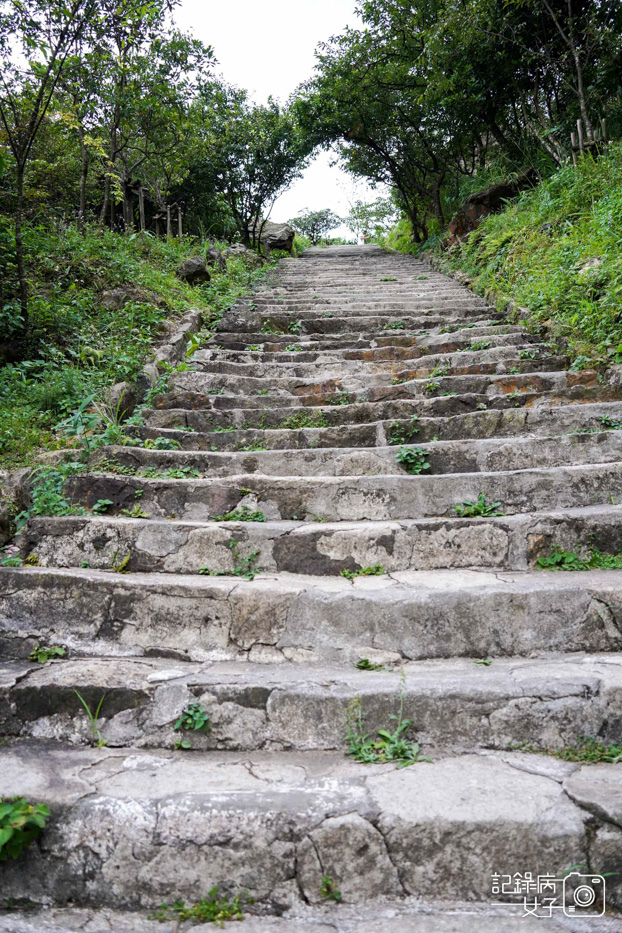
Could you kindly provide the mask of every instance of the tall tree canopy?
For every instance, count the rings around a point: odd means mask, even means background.
[[[318,145],[337,145],[347,171],[391,186],[410,221],[416,241],[427,237],[430,217],[441,230],[445,223],[447,195],[460,186],[461,179],[481,172],[495,162],[510,171],[534,167],[542,173],[569,157],[569,135],[581,117],[589,144],[598,120],[608,116],[612,128],[622,129],[622,3],[618,0],[516,0],[416,0],[376,0],[360,3],[361,29],[350,29],[319,48],[316,75],[302,87],[296,107],[301,124]]]

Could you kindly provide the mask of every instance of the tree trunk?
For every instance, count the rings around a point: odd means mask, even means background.
[[[28,323],[28,294],[24,263],[22,226],[23,204],[24,165],[18,162],[17,167],[17,195],[15,215],[15,235],[16,259],[19,287],[20,307],[23,320],[23,330],[26,331]]]
[[[85,142],[85,135],[83,126],[79,123],[78,134],[80,143],[81,159],[81,171],[79,191],[79,206],[77,222],[78,231],[83,231],[86,209],[86,192],[88,172],[88,151]]]
[[[110,197],[110,179],[108,175],[106,175],[104,186],[104,198],[102,206],[100,213],[99,220],[100,225],[103,225],[105,223],[106,217],[109,211]]]
[[[172,232],[171,211],[171,207],[167,204],[166,211],[166,226],[167,230],[166,235],[168,239],[172,238]]]
[[[139,206],[140,228],[141,231],[144,232],[146,228],[145,219],[144,190],[141,184],[138,189],[139,201]]]

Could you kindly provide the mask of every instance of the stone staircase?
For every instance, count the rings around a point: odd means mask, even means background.
[[[622,421],[622,391],[591,372],[569,372],[566,360],[459,285],[414,259],[368,247],[310,248],[300,260],[282,260],[271,282],[227,312],[216,334],[146,413],[139,437],[156,447],[110,447],[98,452],[92,471],[74,477],[72,495],[89,507],[111,499],[110,513],[32,519],[24,535],[23,554],[39,565],[0,569],[0,730],[9,739],[0,749],[0,796],[19,794],[51,805],[51,825],[18,862],[0,865],[0,903],[45,905],[46,910],[0,913],[1,932],[173,930],[145,918],[162,901],[197,901],[215,885],[232,896],[244,890],[256,901],[242,929],[256,933],[432,933],[622,930],[614,908],[622,905],[622,770],[611,764],[582,766],[528,749],[574,746],[582,735],[622,741],[622,572],[613,570],[554,573],[536,569],[538,558],[585,543],[609,554],[622,550],[622,431],[604,429]],[[573,866],[609,874],[606,918],[523,919],[520,906],[492,905],[492,873],[555,874]],[[345,756],[345,718],[359,705],[367,733],[394,726],[400,708],[429,763],[365,765]],[[172,726],[192,703],[209,712],[211,731],[178,732]],[[481,495],[503,515],[457,518],[456,507]],[[68,658],[41,665],[27,660],[35,645],[65,645]],[[395,454],[422,446],[430,469],[410,475]],[[99,748],[76,690],[93,711],[102,697]],[[327,903],[321,892],[327,876],[341,892],[342,903]],[[381,670],[358,669],[361,658]],[[181,736],[193,750],[175,750]]]

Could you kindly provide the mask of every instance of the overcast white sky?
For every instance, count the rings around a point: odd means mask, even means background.
[[[301,82],[311,76],[315,62],[314,53],[317,44],[341,32],[346,25],[357,26],[360,22],[354,12],[355,0],[293,0],[289,3],[254,0],[233,0],[229,3],[208,3],[203,0],[181,0],[181,6],[176,8],[175,21],[182,29],[191,29],[197,37],[214,48],[220,70],[227,80],[249,90],[258,102],[263,102],[270,95],[284,102]],[[318,209],[329,207],[341,216],[348,212],[348,201],[358,198],[371,201],[381,192],[374,192],[362,183],[355,184],[340,168],[330,166],[330,154],[321,152],[305,172],[303,177],[278,199],[272,212],[272,219],[284,222],[305,208]]]

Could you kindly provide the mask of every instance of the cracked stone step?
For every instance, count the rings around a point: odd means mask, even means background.
[[[554,547],[587,552],[589,546],[609,555],[619,552],[622,529],[622,507],[611,506],[492,518],[402,520],[398,522],[352,522],[324,523],[227,521],[210,523],[151,520],[116,517],[42,517],[32,519],[23,537],[22,556],[34,554],[42,567],[78,567],[86,560],[92,569],[110,570],[118,561],[118,555],[131,555],[127,566],[131,572],[185,573],[207,566],[214,571],[232,572],[236,567],[230,544],[234,541],[259,553],[256,563],[257,570],[270,573],[304,573],[318,576],[335,575],[381,564],[386,572],[479,568],[498,570],[523,570],[537,566],[537,558],[548,556]]]
[[[317,353],[327,352],[354,351],[371,352],[375,349],[385,347],[396,347],[407,348],[432,346],[442,338],[450,337],[455,341],[464,330],[473,339],[480,337],[487,337],[491,333],[510,331],[512,326],[498,320],[497,324],[487,320],[463,324],[447,324],[440,322],[432,328],[427,320],[425,333],[409,333],[408,328],[387,328],[383,326],[382,330],[366,339],[354,335],[306,334],[294,335],[290,333],[277,334],[258,331],[239,332],[222,330],[206,343],[206,347],[214,352],[235,349],[248,352],[248,345],[259,344],[264,347],[264,351],[283,352],[283,347],[291,343],[293,336],[299,342],[311,344]],[[446,333],[440,329],[445,327],[449,328]]]
[[[386,344],[376,347],[369,347],[368,343],[359,348],[345,347],[321,347],[317,350],[307,351],[298,355],[301,360],[320,362],[324,359],[367,360],[398,359],[407,359],[416,358],[430,352],[452,352],[481,338],[502,339],[507,343],[522,344],[529,340],[529,345],[533,345],[524,329],[517,325],[475,327],[450,334],[431,335],[412,345],[397,344]],[[194,354],[193,361],[208,359],[230,360],[242,362],[257,361],[275,362],[292,360],[291,351],[287,352],[282,349],[274,351],[261,351],[207,348]],[[286,345],[299,338],[304,343],[310,341],[307,334],[303,341],[301,335],[288,334],[256,334],[258,342],[274,344],[280,341]],[[387,333],[394,334],[397,340],[405,339],[398,329],[391,329]],[[224,336],[219,334],[219,341]]]
[[[345,391],[365,394],[370,401],[411,396],[425,397],[428,380],[408,378],[403,384],[392,384],[390,374],[331,376],[314,382],[308,379],[283,376],[279,379],[258,377],[215,375],[194,371],[173,374],[170,381],[170,390],[203,394],[220,389],[229,390],[228,394],[245,395],[255,391],[268,389],[271,395],[285,395],[302,396],[319,392]],[[589,398],[590,391],[600,401],[617,400],[622,392],[619,386],[601,386],[596,371],[557,371],[520,374],[475,374],[438,377],[440,391],[459,394],[482,394],[488,397],[512,395],[511,402],[520,402],[520,395],[534,394],[542,398],[550,393],[557,394],[564,393],[568,400],[575,398]]]
[[[346,904],[400,896],[480,900],[489,898],[493,872],[513,873],[518,865],[536,875],[550,873],[553,866],[595,863],[608,872],[619,868],[621,771],[608,766],[581,767],[516,753],[449,757],[399,770],[391,766],[358,764],[337,753],[219,752],[176,753],[167,750],[59,749],[29,743],[0,749],[0,795],[28,794],[29,799],[49,801],[53,813],[48,830],[18,860],[3,867],[2,897],[38,903],[143,910],[180,897],[192,902],[205,895],[206,880],[231,892],[247,890],[259,907],[276,913],[303,900],[319,905],[324,874],[336,880]]]
[[[500,472],[450,473],[431,475],[329,476],[283,477],[249,473],[220,478],[186,479],[151,479],[147,477],[97,473],[81,473],[70,478],[67,493],[75,502],[91,508],[101,499],[111,500],[111,510],[133,509],[137,504],[151,518],[170,518],[194,521],[206,521],[246,504],[254,510],[261,509],[269,520],[378,521],[453,516],[457,505],[465,501],[474,501],[483,493],[487,503],[500,501],[506,514],[510,514],[587,506],[614,502],[622,497],[622,463],[614,462]]]
[[[542,933],[543,922],[522,915],[522,904],[514,908],[503,905],[497,907],[486,904],[421,903],[417,898],[395,900],[378,898],[374,906],[358,905],[354,908],[341,902],[338,907],[296,907],[284,917],[261,917],[245,914],[243,933],[371,933],[444,933],[499,933],[501,923],[504,933]],[[20,911],[0,912],[0,933],[118,933],[164,933],[161,922],[147,920],[148,912],[79,908],[58,908],[36,909],[30,908]],[[622,933],[622,922],[610,916],[590,919],[556,917],[546,921],[546,933]],[[213,924],[186,926],[186,930],[196,933],[213,933]]]
[[[442,440],[485,437],[506,437],[529,433],[534,435],[603,430],[601,419],[605,418],[622,423],[622,402],[585,403],[580,405],[561,405],[533,408],[493,408],[477,410],[478,403],[471,403],[472,410],[465,413],[452,413],[451,408],[456,405],[455,398],[442,397],[428,400],[422,409],[420,401],[411,399],[369,403],[353,403],[346,405],[316,405],[327,427],[341,425],[340,437],[350,437],[358,425],[374,423],[380,420],[407,422],[414,413],[418,415],[418,434],[413,436],[413,442],[431,441],[434,436]],[[213,432],[209,442],[201,436],[217,427],[234,427],[238,429],[277,429],[289,416],[308,413],[308,406],[297,405],[286,408],[214,408],[206,411],[178,408],[146,409],[143,415],[148,428],[140,431],[141,436],[157,436],[157,430],[173,430],[177,427],[182,428],[174,437],[186,449],[207,449],[213,441]],[[215,406],[225,397],[217,396],[212,399]],[[268,396],[258,396],[254,403],[258,404]],[[434,408],[442,410],[437,417],[432,416]],[[321,433],[311,436],[322,443]],[[301,445],[294,441],[285,446],[294,447]],[[459,404],[466,404],[468,397],[462,397]],[[290,437],[296,438],[295,430],[291,430]]]
[[[483,667],[471,660],[413,662],[377,672],[296,664],[264,665],[223,662],[207,666],[180,661],[176,669],[166,660],[104,658],[57,661],[42,665],[17,661],[0,663],[0,734],[9,737],[59,741],[73,746],[92,743],[92,730],[77,693],[95,711],[103,697],[97,728],[108,747],[173,748],[181,737],[190,740],[193,750],[345,750],[347,717],[355,721],[359,705],[366,733],[374,736],[379,729],[391,728],[391,720],[400,714],[412,722],[409,735],[429,754],[443,747],[454,752],[489,748],[511,750],[521,745],[554,750],[576,745],[582,735],[597,736],[602,743],[618,743],[622,718],[622,654],[608,654],[602,657],[567,655],[532,660],[498,659]],[[200,704],[208,714],[211,730],[187,736],[174,730],[174,725],[189,704]]]
[[[377,338],[378,333],[382,333],[387,320],[393,318],[402,320],[405,330],[424,332],[433,328],[466,321],[478,324],[492,320],[500,321],[505,319],[500,312],[496,318],[486,306],[472,309],[468,316],[463,310],[450,313],[446,310],[430,309],[412,313],[397,306],[373,315],[353,315],[346,318],[339,318],[327,315],[315,317],[311,312],[296,312],[289,315],[275,313],[271,314],[255,315],[251,318],[224,316],[214,333],[214,339],[218,344],[221,330],[226,333],[234,331],[240,335],[250,332],[261,332],[262,328],[268,325],[281,325],[286,330],[290,321],[302,320],[304,333],[308,335],[347,336],[353,334],[368,336],[369,340]]]
[[[380,423],[357,426],[355,439],[358,447],[349,447],[342,428],[322,429],[322,447],[308,448],[310,437],[304,433],[299,438],[307,443],[299,449],[287,449],[288,432],[277,432],[281,437],[270,438],[271,431],[253,431],[253,439],[271,450],[244,450],[243,438],[238,451],[218,452],[203,450],[160,450],[123,446],[102,447],[89,468],[98,473],[98,461],[105,463],[112,459],[124,467],[138,470],[149,468],[161,471],[184,468],[198,470],[203,476],[226,477],[255,473],[275,477],[309,476],[332,477],[388,475],[401,477],[405,472],[396,459],[399,447],[387,441],[398,433],[391,422]],[[520,437],[439,441],[417,446],[418,434],[406,441],[407,446],[415,446],[426,453],[430,474],[482,473],[622,462],[622,431],[603,431],[598,433],[532,437]],[[411,426],[407,423],[402,429],[408,434]],[[324,446],[332,442],[341,446]]]
[[[278,363],[286,364],[300,362],[329,365],[333,362],[342,363],[366,363],[419,358],[423,356],[453,354],[467,351],[475,341],[489,342],[489,348],[511,347],[531,350],[535,353],[544,354],[549,345],[539,343],[522,333],[506,333],[500,332],[490,333],[491,328],[478,328],[472,331],[459,331],[453,335],[428,336],[413,347],[401,347],[394,345],[373,349],[324,349],[312,351],[282,351],[278,353],[252,350],[240,351],[207,348],[196,352],[192,363],[204,365],[216,361],[225,362],[273,364]],[[295,342],[299,335],[294,333],[282,335],[288,338],[290,343]],[[274,335],[263,334],[264,341],[271,342]],[[483,336],[476,336],[476,330],[484,332]]]
[[[158,656],[203,661],[220,659],[352,664],[373,649],[394,653],[407,660],[460,657],[530,657],[546,651],[599,652],[622,651],[622,571],[551,572],[411,571],[347,581],[343,578],[261,574],[252,581],[234,576],[147,574],[29,567],[0,569],[0,648],[5,658],[25,659],[36,644],[63,644],[78,655]]]
[[[515,346],[511,345],[482,351],[447,353],[421,357],[413,367],[413,362],[403,360],[371,362],[336,359],[332,361],[297,361],[306,353],[291,351],[290,360],[271,363],[237,361],[233,362],[216,360],[199,361],[196,371],[214,375],[243,376],[251,375],[255,378],[279,379],[284,378],[314,378],[321,374],[325,378],[342,375],[357,377],[391,376],[402,379],[428,378],[437,369],[442,368],[444,375],[466,375],[471,374],[505,372],[509,369],[517,370],[516,374],[564,369],[565,358],[547,355],[534,359],[522,359]]]

